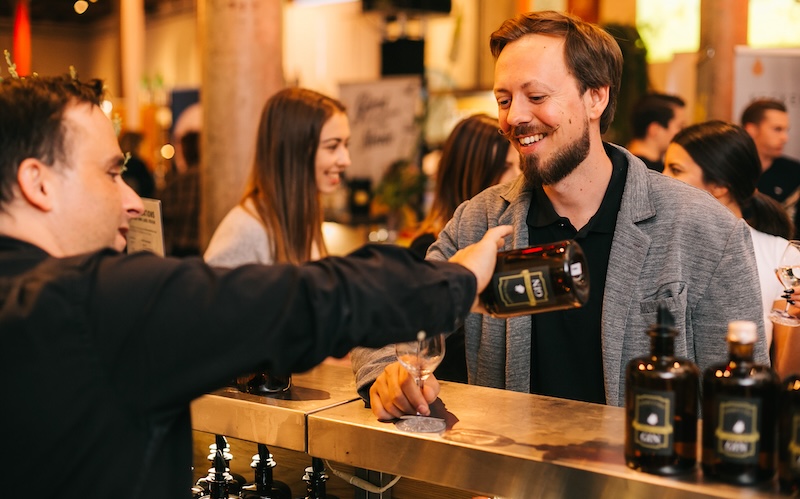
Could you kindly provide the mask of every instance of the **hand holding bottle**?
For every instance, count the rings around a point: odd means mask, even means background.
[[[497,251],[504,246],[504,237],[512,234],[513,226],[503,225],[488,229],[480,241],[458,250],[448,261],[460,264],[474,273],[477,279],[477,290],[478,294],[485,289],[492,277],[495,267]],[[472,308],[472,312],[485,312],[476,295]]]

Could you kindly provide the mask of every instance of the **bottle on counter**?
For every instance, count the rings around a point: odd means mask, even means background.
[[[692,361],[674,356],[674,341],[677,331],[674,326],[674,320],[667,307],[658,308],[657,321],[647,332],[651,339],[651,352],[649,356],[632,359],[626,368],[626,428],[625,451],[626,462],[629,467],[642,471],[662,475],[670,475],[691,471],[695,468],[697,457],[697,419],[699,400],[700,371]]]
[[[489,284],[480,295],[480,300],[488,312],[494,317],[503,318],[579,307],[587,302],[589,294],[589,275],[586,260],[580,246],[572,239],[525,248],[501,252],[497,254],[495,271]]]
[[[750,321],[734,321],[729,324],[728,332],[729,362],[707,368],[703,377],[703,430],[702,467],[705,475],[731,483],[748,485],[773,478],[776,468],[777,403],[779,383],[776,373],[768,366],[756,364],[753,360],[753,352],[757,336],[757,325]]]
[[[273,469],[277,465],[265,444],[258,444],[258,453],[253,456],[251,466],[254,470],[255,478],[253,484],[248,484],[242,487],[241,496],[244,499],[292,499],[292,494],[288,485],[283,482],[274,479]]]
[[[778,429],[779,433],[778,462],[778,472],[781,492],[795,494],[800,493],[800,375],[791,375],[784,379],[779,396],[779,420]]]

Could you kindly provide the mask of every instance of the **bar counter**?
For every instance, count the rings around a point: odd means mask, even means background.
[[[234,388],[225,388],[199,398],[191,404],[193,430],[237,438],[307,453],[307,434],[306,419],[309,414],[359,399],[356,390],[352,371],[346,367],[322,364],[308,372],[292,375],[292,386],[287,392],[268,396],[260,396],[243,393]]]
[[[739,487],[705,479],[699,471],[678,477],[660,477],[630,470],[624,463],[624,409],[606,406],[467,385],[443,382],[439,400],[432,407],[433,415],[447,420],[447,430],[441,434],[411,434],[396,429],[393,423],[378,422],[355,394],[351,371],[347,368],[323,365],[309,373],[295,377],[295,387],[331,395],[328,399],[278,400],[253,397],[227,389],[199,399],[192,407],[195,429],[307,452],[313,456],[353,466],[407,477],[452,488],[509,498],[566,497],[728,498],[732,497],[755,498],[781,497],[774,482],[755,487]],[[302,450],[297,443],[303,431],[306,444]]]

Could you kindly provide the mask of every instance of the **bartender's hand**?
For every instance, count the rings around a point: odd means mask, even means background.
[[[488,284],[495,269],[497,251],[504,246],[504,237],[512,233],[513,227],[509,225],[503,225],[489,229],[480,241],[459,250],[448,261],[460,264],[473,272],[477,279],[477,291],[478,295]],[[473,312],[485,312],[483,307],[479,305],[477,293],[472,308]]]
[[[424,382],[423,391],[419,390],[414,379],[399,362],[394,362],[386,367],[384,371],[376,380],[370,389],[370,403],[373,414],[380,420],[391,420],[407,414],[414,414],[419,413],[426,416],[430,414],[429,404],[436,400],[440,391],[440,385],[432,373]]]

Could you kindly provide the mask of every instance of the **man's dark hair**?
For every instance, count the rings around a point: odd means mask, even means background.
[[[744,110],[741,117],[741,125],[743,126],[749,123],[757,125],[763,121],[765,112],[768,110],[774,110],[786,113],[787,109],[784,103],[776,99],[764,98],[753,100]]]
[[[585,22],[574,16],[553,11],[542,11],[520,14],[504,22],[490,37],[490,47],[492,55],[497,58],[506,45],[529,34],[539,34],[563,37],[565,41],[564,50],[565,63],[570,73],[578,82],[581,95],[589,89],[609,87],[609,102],[600,119],[600,131],[604,134],[613,120],[617,102],[621,80],[623,60],[619,45],[613,37],[597,25]]]
[[[670,121],[675,117],[675,109],[685,107],[685,101],[681,98],[675,95],[659,93],[650,93],[644,95],[637,101],[632,110],[630,118],[631,129],[633,137],[639,139],[643,139],[646,135],[650,124],[657,123],[664,128],[668,127]]]
[[[56,77],[47,77],[7,78],[0,81],[0,206],[11,200],[19,166],[25,159],[36,158],[49,166],[66,159],[66,136],[67,128],[63,121],[63,114],[68,106],[80,103],[86,103],[99,106],[104,94],[102,80],[92,80],[84,83],[68,75]]]

